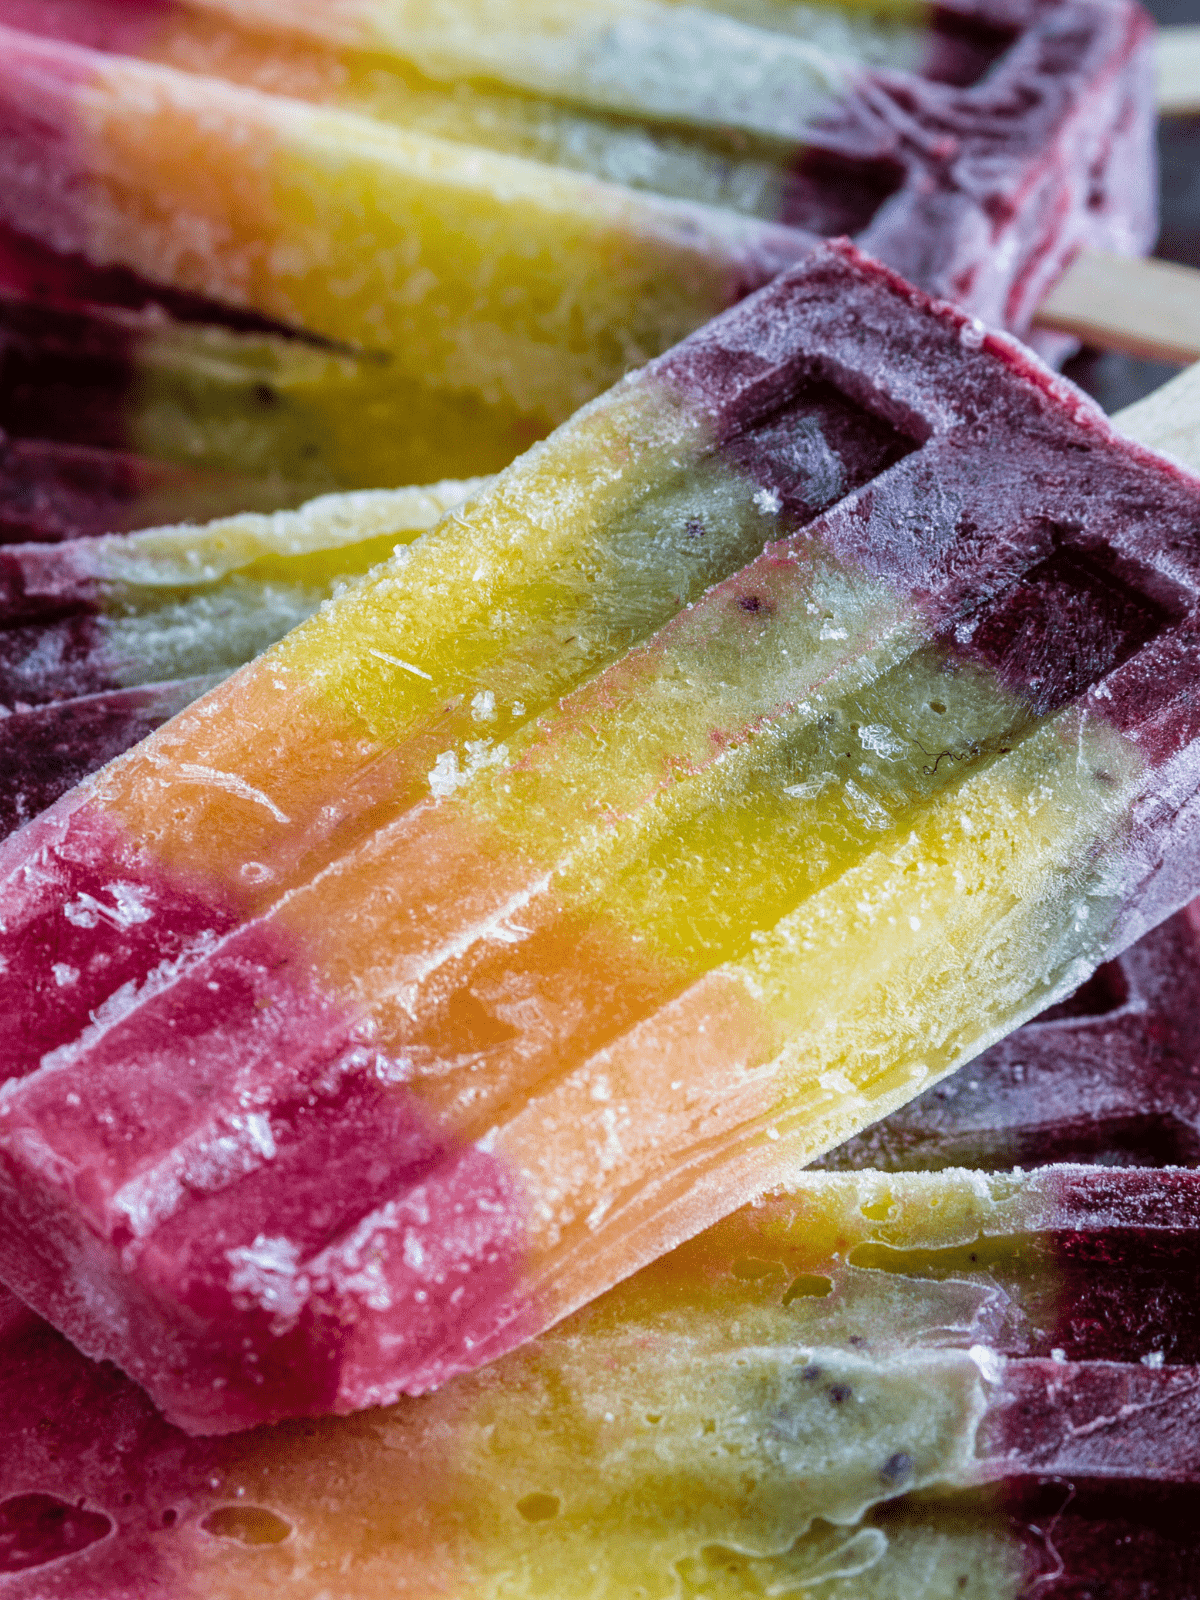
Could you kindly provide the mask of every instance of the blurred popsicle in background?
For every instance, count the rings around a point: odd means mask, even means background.
[[[230,8],[6,0],[5,221],[59,250],[84,252],[30,308],[15,286],[6,310],[20,412],[48,436],[260,477],[278,507],[318,492],[496,470],[580,403],[796,258],[819,236],[845,232],[914,281],[1018,332],[1080,247],[1138,253],[1153,237],[1151,38],[1142,13],[1128,4],[843,10],[836,7],[681,8],[654,4],[505,8]],[[235,306],[260,318],[253,326],[226,326]],[[25,283],[56,274],[27,265],[11,275]],[[283,324],[337,345],[288,340]],[[1045,348],[1063,352],[1062,335],[1042,332]]]

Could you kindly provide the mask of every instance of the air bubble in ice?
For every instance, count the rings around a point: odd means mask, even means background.
[[[68,1503],[50,1494],[31,1492],[11,1497],[0,1503],[0,1575],[16,1573],[41,1566],[83,1549],[108,1535],[113,1525],[109,1517]]]
[[[788,1306],[798,1299],[811,1298],[826,1298],[833,1292],[833,1280],[823,1274],[801,1273],[792,1282],[783,1297],[783,1306]],[[807,1379],[810,1375],[809,1368],[801,1375]]]
[[[898,1451],[888,1458],[881,1469],[880,1476],[883,1483],[890,1487],[898,1486],[906,1481],[913,1473],[914,1463],[912,1456],[903,1451]]]
[[[262,1546],[279,1544],[288,1538],[293,1530],[289,1522],[269,1510],[254,1506],[233,1505],[219,1507],[203,1519],[200,1525],[202,1529],[213,1537],[231,1539],[248,1546]]]
[[[556,1516],[560,1508],[559,1497],[540,1491],[527,1495],[517,1502],[517,1511],[528,1522],[538,1522],[548,1520]]]

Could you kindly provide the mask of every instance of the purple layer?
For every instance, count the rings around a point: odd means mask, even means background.
[[[10,438],[0,433],[0,543],[40,542],[49,543],[189,521],[203,521],[261,507],[266,490],[262,482],[236,474],[154,460],[121,451],[42,439]]]

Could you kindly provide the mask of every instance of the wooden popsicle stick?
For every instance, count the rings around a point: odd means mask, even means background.
[[[1157,47],[1158,105],[1162,114],[1186,114],[1200,111],[1200,25],[1162,26],[1158,33]]]
[[[1112,418],[1113,424],[1133,440],[1169,455],[1193,471],[1200,472],[1200,361],[1142,400],[1117,412]]]
[[[1200,359],[1200,271],[1170,262],[1121,256],[1085,249],[1076,257],[1041,304],[1034,318],[1034,326],[1076,336],[1088,345],[1148,359],[1188,362]]]

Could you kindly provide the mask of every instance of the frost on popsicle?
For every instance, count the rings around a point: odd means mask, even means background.
[[[996,1169],[1062,1160],[1150,1166],[1196,1165],[1200,1147],[1200,1097],[1197,1086],[1197,1012],[1200,993],[1200,907],[1193,903],[1099,970],[1074,993],[897,1112],[822,1158],[820,1165],[838,1168],[933,1169],[959,1165]]]
[[[478,481],[449,481],[418,489],[363,491],[317,498],[296,511],[224,517],[204,526],[150,527],[134,534],[70,541],[53,547],[11,546],[0,551],[0,708],[10,710],[113,689],[235,669],[312,614],[324,600],[408,543],[479,486]]]
[[[148,529],[136,534],[66,542],[53,547],[8,547],[0,557],[0,836],[32,818],[67,790],[156,728],[312,612],[326,599],[432,524],[478,484],[447,481],[422,489],[359,492],[319,498],[295,512],[223,518],[209,525]]]
[[[744,1600],[813,1590],[845,1600],[1026,1600],[1124,1581],[1156,1596],[1187,1592],[1153,1585],[1194,1570],[1198,1546],[1187,1507],[1200,1477],[1195,1438],[1198,1343],[1192,1315],[1199,1199],[1194,1173],[1116,1173],[1061,1166],[1032,1175],[800,1175],[493,1366],[382,1411],[207,1440],[189,1439],[165,1422],[127,1378],[90,1362],[13,1301],[0,1298],[0,1580],[16,1600],[139,1600],[149,1586],[168,1600],[230,1600],[266,1589],[299,1600],[328,1596],[540,1600]]]
[[[6,1085],[0,1096],[0,1269],[33,1305],[144,1382],[170,1415],[201,1432],[301,1411],[344,1410],[425,1388],[503,1351],[917,1093],[1046,1005],[1194,892],[1198,868],[1186,821],[1195,783],[1196,482],[1116,436],[1098,412],[1025,355],[838,246],[832,246],[584,411],[436,528],[4,847]],[[58,984],[46,952],[78,976]]]

